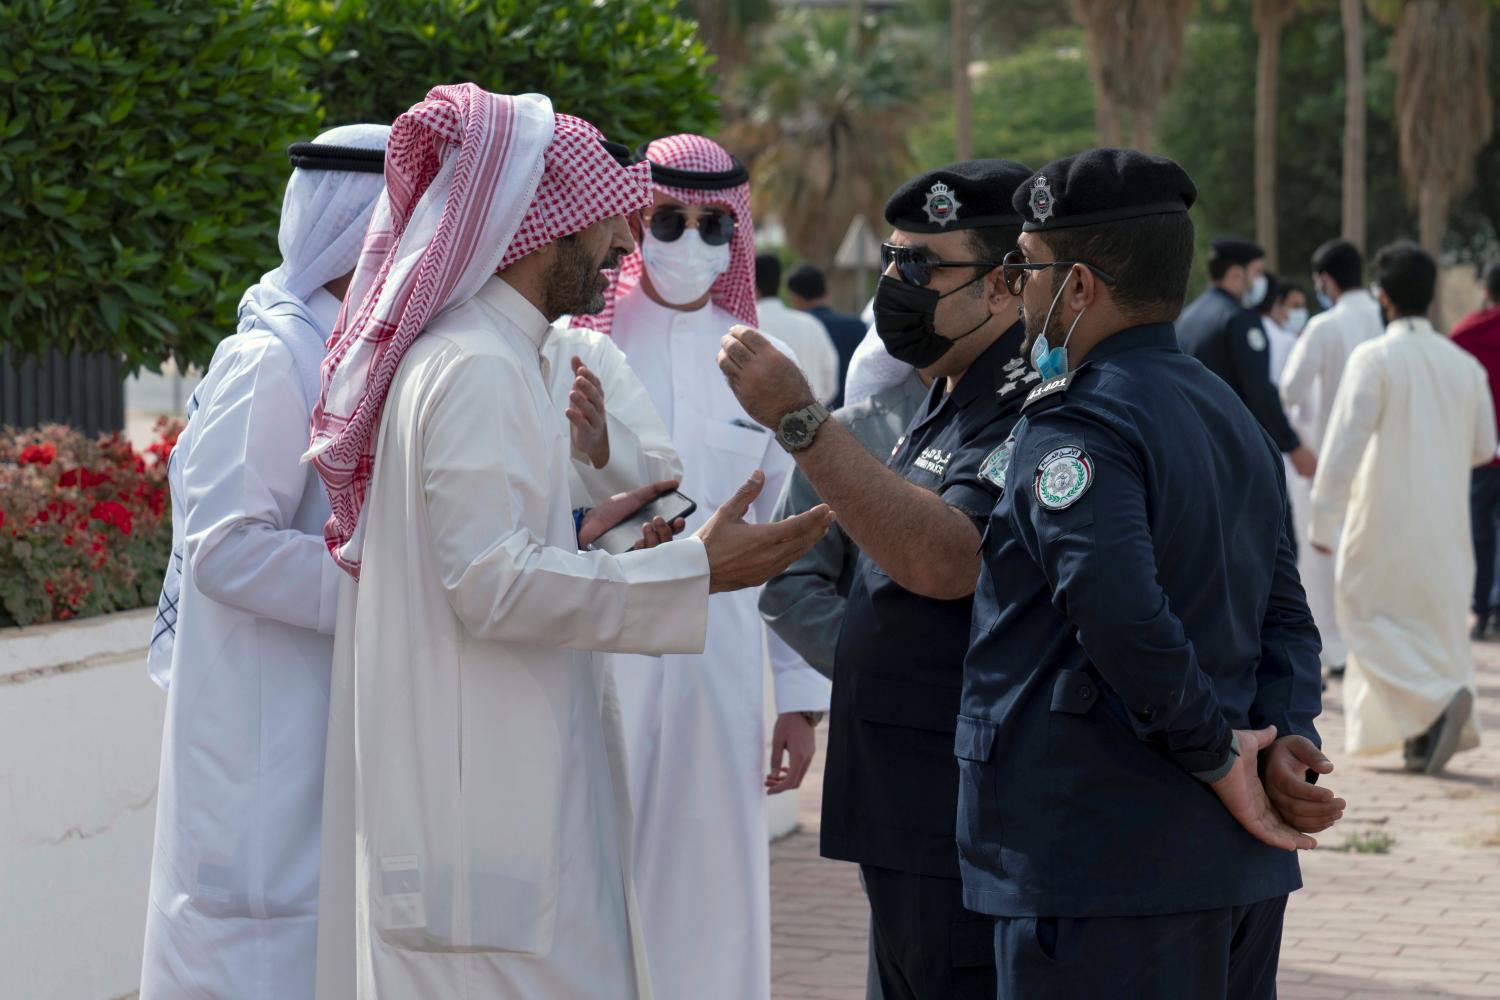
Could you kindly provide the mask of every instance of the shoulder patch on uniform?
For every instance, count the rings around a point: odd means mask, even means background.
[[[1262,329],[1257,325],[1249,327],[1246,336],[1249,347],[1254,351],[1259,352],[1264,351],[1267,347],[1267,339]]]
[[[1056,396],[1065,392],[1072,380],[1074,373],[1070,372],[1063,375],[1044,382],[1032,389],[1026,398],[1022,406],[1023,411],[1043,399]]]
[[[1091,459],[1082,449],[1074,447],[1063,447],[1050,452],[1040,460],[1035,474],[1034,489],[1036,500],[1042,508],[1052,511],[1060,511],[1072,506],[1086,493],[1092,484],[1093,472]]]
[[[997,404],[1005,404],[1019,395],[1022,390],[1034,384],[1040,379],[1040,375],[1020,358],[1014,358],[995,373],[995,400]]]
[[[985,457],[980,466],[979,473],[981,477],[1003,491],[1005,486],[1005,477],[1011,462],[1014,438],[1010,438],[993,450]]]

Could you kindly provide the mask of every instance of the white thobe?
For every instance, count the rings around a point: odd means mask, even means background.
[[[1385,329],[1379,305],[1368,291],[1360,288],[1344,292],[1331,308],[1310,319],[1289,356],[1278,380],[1286,414],[1303,441],[1321,455],[1336,394],[1351,353],[1361,344],[1379,337]],[[1298,565],[1310,609],[1322,639],[1322,664],[1328,668],[1345,664],[1348,652],[1334,607],[1335,571],[1333,558],[1314,551],[1308,541],[1311,483],[1292,469],[1287,476],[1298,536]],[[1336,534],[1330,547],[1338,546]]]
[[[549,368],[549,390],[566,439],[571,442],[571,424],[564,414],[575,378],[570,359],[578,356],[599,378],[603,392],[610,448],[609,461],[597,470],[587,456],[570,447],[569,488],[574,508],[592,506],[616,494],[659,481],[682,478],[682,463],[643,385],[627,363],[624,354],[607,335],[561,321],[554,324],[541,350]]]
[[[813,393],[821,403],[830,404],[839,394],[840,361],[837,348],[826,328],[816,317],[788,307],[778,297],[760,298],[757,303],[758,320],[757,327],[760,331],[784,343],[796,357]]]
[[[177,442],[169,473],[176,536],[184,540],[175,639],[168,670],[154,672],[168,692],[140,996],[146,1000],[231,997],[303,1000],[313,995],[323,765],[332,641],[340,574],[324,545],[322,531],[330,506],[315,470],[300,461],[317,392],[319,345],[337,319],[339,301],[319,288],[307,299],[307,313],[273,309],[270,319],[222,341],[196,394],[197,408]],[[264,322],[291,324],[291,339],[281,339]]]
[[[1330,544],[1341,521],[1344,530],[1337,551],[1336,606],[1350,652],[1344,690],[1347,752],[1364,754],[1391,750],[1427,729],[1461,688],[1475,685],[1466,618],[1474,571],[1468,504],[1471,468],[1490,462],[1496,447],[1495,417],[1484,368],[1422,319],[1400,319],[1384,335],[1354,349],[1337,393],[1313,490],[1312,540]],[[1460,738],[1459,750],[1477,746],[1477,729],[1472,719]]]
[[[764,634],[756,589],[711,597],[707,648],[700,656],[614,657],[629,750],[630,782],[636,817],[636,870],[653,983],[660,1000],[765,1000],[769,995],[770,929],[763,712]],[[738,321],[712,304],[691,313],[661,307],[639,290],[618,302],[612,332],[669,428],[686,470],[681,490],[698,503],[689,531],[732,496],[757,467],[765,472],[765,487],[751,509],[755,521],[770,522],[793,459],[741,408],[716,364],[722,336]],[[803,663],[774,676],[777,712],[827,710],[829,682]]]
[[[701,649],[708,612],[707,556],[701,541],[692,538],[621,556],[578,552],[567,490],[569,449],[556,415],[539,349],[550,328],[541,314],[499,277],[491,277],[474,298],[441,314],[406,353],[385,402],[372,483],[360,520],[364,535],[361,580],[344,580],[339,607],[329,736],[318,974],[322,1000],[393,998],[638,998],[650,996],[630,871],[630,813],[616,703],[608,669],[583,650],[606,649],[655,653]]]

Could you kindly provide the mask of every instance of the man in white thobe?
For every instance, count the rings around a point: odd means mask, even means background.
[[[558,998],[651,996],[630,869],[630,811],[611,675],[582,650],[689,651],[703,645],[709,591],[758,584],[808,547],[829,523],[826,509],[805,520],[750,527],[737,520],[757,492],[755,479],[693,538],[618,557],[578,549],[633,510],[645,491],[597,506],[576,531],[567,493],[569,447],[560,426],[541,349],[557,316],[601,308],[606,269],[633,245],[623,214],[649,202],[648,176],[614,163],[587,122],[554,113],[543,96],[502,97],[468,84],[437,88],[393,125],[387,180],[349,296],[360,308],[335,334],[308,453],[330,490],[329,547],[348,576],[340,594],[329,731],[317,991],[324,1000],[448,997]],[[646,529],[644,544],[661,543],[672,531],[659,521]]]
[[[614,657],[629,756],[637,874],[653,983],[660,1000],[766,1000],[770,992],[770,916],[766,792],[795,788],[790,778],[804,772],[815,748],[813,728],[828,704],[829,682],[795,657],[773,659],[776,710],[770,774],[763,759],[764,630],[755,593],[743,592],[710,600],[707,649],[700,655]],[[756,316],[748,174],[738,162],[711,140],[684,134],[654,141],[645,150],[656,188],[653,209],[640,223],[640,253],[624,260],[611,314],[599,317],[642,380],[684,461],[682,492],[710,511],[756,470],[762,470],[767,485],[754,506],[755,519],[769,522],[793,462],[771,436],[744,412],[716,366],[720,338],[734,325]]]
[[[237,332],[221,342],[189,406],[190,419],[168,464],[175,540],[148,656],[149,674],[168,693],[140,995],[147,1000],[221,997],[308,1000],[313,996],[322,783],[338,572],[322,541],[329,505],[316,472],[299,461],[320,382],[319,367],[380,191],[387,126],[350,124],[291,147],[294,169],[285,191],[278,239],[283,261],[243,295]]]
[[[762,331],[787,345],[798,359],[800,366],[819,402],[829,406],[840,394],[840,367],[837,349],[827,330],[820,321],[807,313],[789,308],[780,298],[781,262],[775,254],[763,253],[755,256],[756,306]]]
[[[1350,652],[1344,686],[1347,751],[1367,755],[1403,748],[1407,769],[1437,773],[1455,752],[1478,746],[1478,731],[1472,712],[1475,678],[1467,634],[1467,604],[1475,567],[1469,535],[1468,499],[1471,468],[1490,462],[1496,450],[1496,424],[1486,374],[1477,361],[1432,328],[1425,315],[1433,299],[1437,270],[1433,259],[1412,243],[1397,243],[1380,251],[1373,263],[1381,308],[1389,323],[1384,335],[1354,348],[1336,395],[1312,493],[1311,545],[1330,553],[1341,521],[1345,527],[1337,549],[1336,608]]]
[[[1385,329],[1379,306],[1363,285],[1363,258],[1351,242],[1340,239],[1325,243],[1313,254],[1314,291],[1324,311],[1311,318],[1292,350],[1278,381],[1289,419],[1314,449],[1323,449],[1338,388],[1353,351],[1361,344],[1379,337]],[[1287,476],[1298,537],[1298,564],[1308,602],[1323,641],[1322,666],[1336,677],[1342,673],[1349,652],[1334,608],[1334,560],[1311,547],[1309,532],[1310,484],[1303,476]],[[1329,540],[1329,548],[1338,548],[1337,535]]]

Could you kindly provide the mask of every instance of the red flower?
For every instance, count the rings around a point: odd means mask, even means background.
[[[63,473],[58,480],[58,487],[76,487],[79,483],[81,469],[72,469]]]
[[[53,581],[47,580],[44,585],[45,592],[50,596],[54,594],[55,590],[55,586]]]
[[[129,510],[120,504],[113,501],[102,501],[94,506],[90,514],[91,519],[101,521],[115,528],[125,535],[130,535],[132,531],[132,516]]]
[[[63,543],[65,546],[72,547],[74,540],[72,534],[66,534],[63,539]]]
[[[0,527],[4,526],[6,516],[4,510],[0,508]]]
[[[18,458],[18,464],[22,465],[33,464],[45,466],[50,465],[56,456],[56,446],[49,442],[38,445],[30,445],[22,449]]]
[[[41,523],[46,523],[50,520],[48,512],[42,511],[36,515],[36,520]]]

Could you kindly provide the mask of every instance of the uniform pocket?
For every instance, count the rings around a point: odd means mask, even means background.
[[[1065,670],[1060,672],[1054,684],[1051,711],[1079,715],[1087,713],[1099,697],[1099,683],[1085,671],[1073,670]]]
[[[998,800],[996,796],[997,780],[991,758],[998,730],[996,722],[959,715],[956,723],[954,748],[959,770],[959,788],[956,835],[957,846],[961,861],[991,873],[1000,873],[998,841]]]

